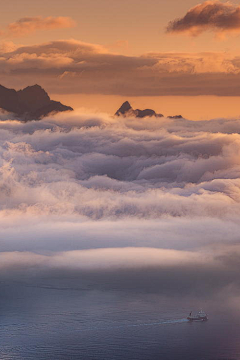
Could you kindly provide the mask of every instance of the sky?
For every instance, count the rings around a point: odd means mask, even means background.
[[[137,55],[141,55],[146,52],[157,51],[178,51],[182,52],[209,51],[226,51],[232,46],[237,45],[237,41],[231,40],[231,46],[229,43],[219,43],[214,41],[211,36],[205,36],[197,40],[186,38],[171,37],[165,36],[165,28],[170,20],[172,20],[186,13],[186,11],[200,2],[193,0],[187,0],[183,2],[176,0],[125,0],[121,1],[103,0],[70,0],[66,2],[54,0],[37,2],[29,0],[24,0],[20,3],[16,0],[11,0],[4,5],[1,15],[1,22],[2,26],[6,26],[20,18],[36,16],[68,16],[76,21],[76,27],[68,30],[64,29],[57,32],[51,32],[51,40],[74,38],[86,42],[108,46],[112,46],[119,41],[126,41],[130,44],[127,49],[122,49],[125,53]],[[22,44],[32,44],[49,41],[49,33],[39,33],[28,37],[28,39],[21,39]]]
[[[187,118],[200,119],[218,117],[238,117],[240,113],[238,109],[240,71],[239,42],[239,2],[228,2],[217,0],[201,2],[190,0],[182,2],[175,0],[124,0],[120,2],[109,0],[70,0],[66,2],[54,0],[37,2],[28,0],[20,1],[10,0],[4,6],[0,15],[1,20],[0,39],[0,81],[3,86],[19,89],[37,82],[56,98],[76,108],[87,108],[91,111],[98,111],[112,113],[126,100],[132,101],[138,108],[154,106],[156,111],[170,115],[181,114]],[[198,109],[204,109],[203,114],[199,113]]]

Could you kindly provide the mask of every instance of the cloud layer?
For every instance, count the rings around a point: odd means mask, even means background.
[[[230,33],[240,33],[240,6],[235,5],[228,1],[226,2],[222,2],[218,0],[209,0],[195,6],[189,10],[183,18],[180,18],[170,22],[168,25],[167,30],[168,33],[184,33],[193,36],[197,36],[203,32],[210,30],[215,32],[219,34]]]
[[[208,295],[214,291],[238,294],[240,289],[238,270],[240,258],[239,242],[240,190],[240,120],[193,121],[170,119],[129,119],[73,113],[69,115],[63,114],[40,121],[25,123],[6,119],[6,113],[0,123],[0,252],[1,279],[31,279],[48,277],[52,275],[56,278],[75,278],[77,282],[94,284],[93,286],[112,288],[148,290],[172,294],[176,292],[203,294],[203,287]]]
[[[17,46],[12,42],[3,43],[0,49],[0,72],[2,84],[8,87],[21,88],[30,84],[38,83],[49,92],[67,94],[71,93],[92,94],[105,94],[131,96],[180,95],[240,95],[239,85],[240,77],[240,57],[225,53],[150,53],[139,56],[126,56],[113,53],[100,45],[86,43],[74,40],[61,40],[37,45],[25,46]]]

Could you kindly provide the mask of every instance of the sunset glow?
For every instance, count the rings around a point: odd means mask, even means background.
[[[239,359],[240,313],[239,309],[240,289],[240,220],[240,2],[220,0],[121,0],[40,0],[10,0],[2,4],[0,32],[0,325],[1,335],[0,360],[214,360]]]

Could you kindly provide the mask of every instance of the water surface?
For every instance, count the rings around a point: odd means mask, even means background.
[[[239,337],[240,323],[238,319],[218,306],[207,305],[210,313],[210,321],[201,323],[188,323],[185,318],[193,304],[193,299],[164,298],[160,295],[140,292],[108,291],[65,288],[26,284],[1,284],[0,309],[0,335],[1,339],[0,358],[4,360],[13,359],[35,359],[39,360],[58,359],[115,360],[119,359],[154,360],[161,359],[170,360],[240,359]]]

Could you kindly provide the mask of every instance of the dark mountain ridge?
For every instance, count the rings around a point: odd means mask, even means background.
[[[117,111],[115,114],[115,116],[120,116],[127,117],[127,116],[140,118],[149,117],[162,117],[165,115],[156,113],[154,110],[150,109],[143,109],[145,110],[136,109],[134,110],[128,101],[125,101]],[[176,115],[174,116],[168,116],[168,118],[173,119],[180,119],[184,118],[180,115]]]
[[[157,114],[154,110],[150,109],[143,109],[145,110],[136,109],[134,110],[128,101],[127,101],[122,104],[122,105],[117,111],[115,114],[117,116],[134,116],[140,118],[149,117],[147,116],[163,117],[163,115],[161,114]]]
[[[72,111],[72,108],[61,103],[50,99],[50,98],[46,91],[40,86],[36,84],[36,85],[26,87],[22,90],[17,91],[13,89],[9,89],[1,85],[0,86],[0,108],[8,112],[14,113],[17,117],[21,119],[26,121],[31,120],[38,120],[47,115],[51,113],[55,113],[65,111]]]

